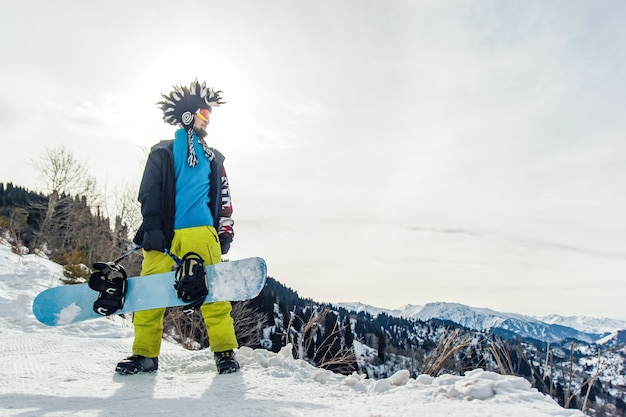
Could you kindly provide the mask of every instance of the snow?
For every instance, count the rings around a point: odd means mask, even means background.
[[[219,264],[219,273],[215,274],[210,277],[211,293],[215,295],[216,299],[227,300],[244,300],[251,294],[259,292],[262,287],[258,277],[262,276],[266,276],[266,266],[264,261],[260,258],[249,258],[232,262],[223,262]],[[229,285],[227,281],[229,276],[231,276],[235,272],[240,278],[238,286]]]
[[[418,319],[424,321],[434,318],[453,321],[468,328],[477,329],[489,329],[497,326],[501,326],[504,322],[517,320],[542,327],[541,324],[552,324],[567,327],[582,333],[603,335],[626,329],[626,320],[622,320],[605,317],[601,318],[585,316],[563,316],[555,314],[544,316],[531,316],[520,314],[500,312],[489,309],[472,307],[456,303],[433,302],[422,306],[409,304],[397,309],[385,309],[357,302],[342,302],[334,305],[356,312],[366,312],[374,316],[384,313],[390,316]],[[537,338],[538,334],[528,335]]]
[[[463,376],[445,375],[434,378],[426,375],[411,379],[408,371],[403,370],[386,379],[369,380],[358,374],[343,376],[313,367],[304,361],[292,359],[290,345],[278,353],[241,347],[237,353],[243,371],[229,375],[217,375],[210,351],[188,351],[177,345],[164,341],[160,358],[160,369],[157,373],[123,376],[113,373],[116,362],[131,353],[132,327],[119,317],[98,319],[59,327],[48,327],[37,322],[31,312],[31,303],[37,293],[50,286],[60,285],[61,267],[36,255],[18,256],[0,244],[0,412],[1,416],[152,416],[184,413],[188,415],[227,415],[231,417],[258,416],[342,416],[385,417],[419,415],[424,416],[504,416],[519,417],[548,416],[583,416],[580,411],[562,409],[550,398],[533,389],[526,380],[476,369]]]
[[[609,318],[602,318],[574,316],[564,316],[553,314],[548,316],[536,317],[541,321],[552,324],[557,324],[573,328],[582,332],[591,333],[611,333],[621,329],[626,329],[626,321]]]

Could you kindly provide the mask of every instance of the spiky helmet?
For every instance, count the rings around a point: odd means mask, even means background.
[[[225,103],[222,99],[221,94],[221,90],[216,91],[211,88],[206,86],[205,82],[199,83],[197,79],[191,83],[189,87],[183,86],[173,86],[174,89],[168,95],[162,94],[163,100],[157,103],[164,113],[163,120],[167,123],[173,125],[181,124],[186,127],[192,125],[196,113],[203,109],[207,109],[211,112],[213,107],[217,107]]]

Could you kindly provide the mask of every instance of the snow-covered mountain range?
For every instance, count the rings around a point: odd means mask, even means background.
[[[409,304],[399,309],[384,309],[360,303],[338,303],[337,306],[356,312],[366,312],[375,316],[382,313],[392,316],[426,321],[432,319],[444,320],[453,322],[470,329],[497,333],[510,332],[520,336],[545,341],[556,341],[571,338],[587,342],[606,342],[611,339],[611,335],[617,336],[620,330],[626,329],[626,321],[608,318],[597,318],[581,316],[562,316],[554,314],[542,317],[536,317],[513,313],[498,312],[487,308],[476,308],[456,303],[436,302],[422,306]]]

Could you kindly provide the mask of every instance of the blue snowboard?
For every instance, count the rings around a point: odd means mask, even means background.
[[[220,301],[241,301],[253,298],[260,293],[265,284],[267,272],[265,261],[260,258],[248,258],[240,260],[225,262],[206,266],[207,287],[209,292],[204,303]],[[99,293],[89,288],[88,284],[77,284],[50,288],[38,294],[33,303],[33,313],[41,323],[52,326],[57,326],[102,317],[93,311],[93,305]],[[174,272],[128,278],[127,291],[123,308],[114,313],[120,314],[155,308],[181,306],[186,304],[177,295],[174,285]]]

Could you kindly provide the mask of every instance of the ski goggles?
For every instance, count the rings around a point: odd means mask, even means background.
[[[207,109],[200,109],[196,112],[196,116],[201,120],[205,122],[208,122],[209,120],[210,111]]]

